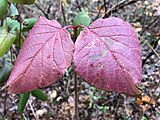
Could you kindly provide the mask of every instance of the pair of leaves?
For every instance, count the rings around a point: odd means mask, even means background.
[[[2,29],[6,30],[4,29],[9,29],[9,33],[11,34],[11,33],[15,35],[16,37],[15,41],[14,39],[14,44],[19,47],[21,48],[24,42],[25,38],[23,34],[23,33],[21,34],[21,38],[19,42],[19,38],[20,24],[17,20],[12,19],[9,17],[7,17],[4,21],[2,28]],[[31,18],[27,19],[24,19],[22,26],[22,33],[23,32],[26,32],[30,30],[33,26],[37,20],[37,18]]]
[[[16,20],[14,20],[9,17],[8,16],[5,20],[3,25],[2,28],[6,29],[8,27],[9,28],[9,32],[14,33],[15,31],[19,31],[20,27],[20,23]],[[37,18],[31,18],[27,19],[24,19],[23,23],[22,26],[23,24],[22,28],[22,32],[25,32],[30,30],[33,26],[37,20]]]
[[[124,93],[128,94],[133,95],[139,94],[140,92],[137,86],[141,81],[141,56],[140,45],[136,34],[129,24],[120,19],[113,17],[106,19],[99,19],[92,23],[89,28],[85,27],[78,37],[75,44],[72,41],[69,33],[66,28],[66,27],[62,28],[58,22],[54,20],[48,20],[44,17],[40,17],[32,29],[29,33],[25,42],[17,59],[12,72],[8,81],[9,88],[8,91],[10,93],[20,93],[44,87],[50,85],[60,79],[70,65],[73,59],[74,64],[76,72],[85,80],[92,85],[96,86],[95,87],[109,91],[114,91],[120,93]]]

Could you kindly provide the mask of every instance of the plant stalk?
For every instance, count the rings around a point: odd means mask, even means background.
[[[74,82],[75,96],[75,120],[79,120],[79,115],[78,102],[78,87],[77,78],[77,74],[74,68]],[[73,40],[74,44],[76,40],[78,35],[77,36],[78,27],[74,27],[74,34],[73,38],[74,42]]]
[[[77,78],[77,74],[75,70],[74,71],[74,81],[75,95],[75,120],[79,120],[79,116],[78,103],[78,91]]]
[[[22,20],[21,13],[21,9],[19,5],[17,5],[19,17],[20,28],[19,35],[19,39],[18,37],[19,41],[19,48],[21,48],[21,40],[22,28]]]

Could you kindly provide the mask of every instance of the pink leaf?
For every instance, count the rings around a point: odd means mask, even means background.
[[[54,82],[61,78],[64,73],[71,63],[74,50],[74,45],[68,32],[65,28],[61,28],[61,26],[58,22],[54,20],[50,21],[43,17],[40,17],[30,32],[23,46],[17,59],[8,81],[9,88],[8,91],[10,93],[20,93],[35,90],[33,89],[44,87],[50,85]]]
[[[82,31],[75,44],[75,50],[73,60],[74,58],[74,63],[76,71],[80,76],[92,85],[98,88],[103,89],[108,91],[112,91],[120,93],[124,93],[132,95],[139,94],[140,90],[136,87],[141,81],[141,70],[142,72],[141,63],[141,53],[139,41],[134,31],[130,25],[122,20],[114,17],[106,19],[99,19],[92,23],[89,28],[86,28]]]

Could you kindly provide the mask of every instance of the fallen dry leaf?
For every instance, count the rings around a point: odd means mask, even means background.
[[[146,95],[145,95],[141,97],[143,98],[141,99],[137,98],[136,103],[139,104],[146,103],[155,105],[156,104],[155,100],[150,97]]]

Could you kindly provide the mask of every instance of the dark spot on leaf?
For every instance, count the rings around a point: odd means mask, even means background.
[[[52,55],[48,55],[47,58],[50,58],[51,56]]]
[[[90,64],[91,67],[93,67],[93,64]]]
[[[96,76],[98,77],[99,75],[97,72]]]

